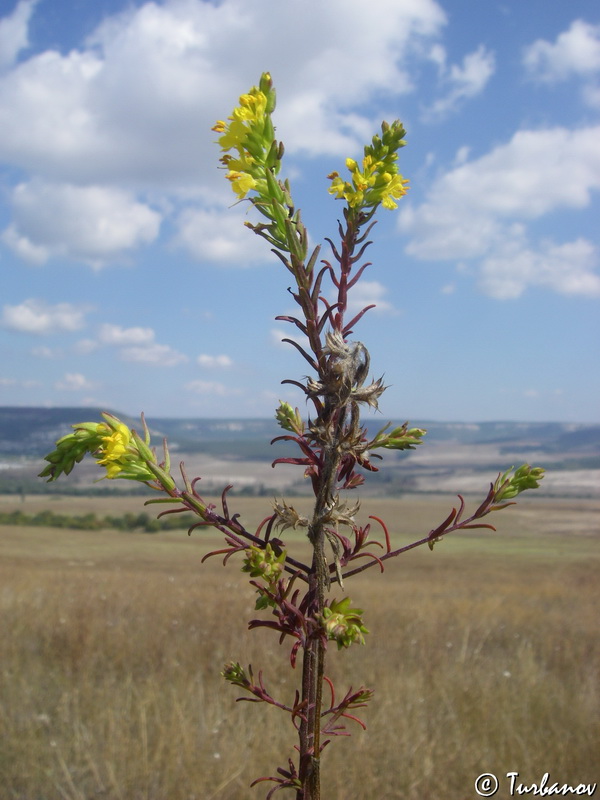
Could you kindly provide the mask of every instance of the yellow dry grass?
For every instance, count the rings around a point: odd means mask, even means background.
[[[233,702],[238,693],[218,676],[223,663],[231,658],[263,669],[268,689],[289,701],[298,675],[290,674],[286,647],[279,647],[275,634],[245,631],[255,600],[235,561],[223,569],[217,559],[200,564],[201,555],[220,541],[212,534],[163,533],[154,535],[0,527],[2,644],[0,687],[0,796],[9,800],[238,800],[265,797],[265,785],[250,790],[249,781],[286,763],[295,742],[288,718],[273,707]],[[383,577],[371,569],[346,586],[355,604],[365,609],[368,645],[340,653],[331,648],[328,671],[342,692],[350,685],[373,687],[376,696],[365,714],[367,733],[354,726],[352,738],[334,740],[324,753],[324,800],[419,799],[463,800],[475,796],[473,782],[480,773],[518,771],[523,782],[539,781],[545,772],[565,784],[598,781],[597,746],[600,740],[598,606],[598,503],[524,498],[518,507],[501,512],[499,533],[473,531],[429,549],[411,552],[388,566]],[[419,537],[444,518],[451,500],[433,497],[365,502],[365,514],[376,513]],[[58,512],[113,514],[140,509],[140,499],[96,500],[33,498],[23,508],[29,513],[45,505]],[[245,499],[231,502],[252,523],[268,513],[263,500]],[[14,498],[0,498],[3,511],[20,505]]]

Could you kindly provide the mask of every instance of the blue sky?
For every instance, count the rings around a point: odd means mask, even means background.
[[[291,311],[288,275],[263,241],[242,225],[250,206],[232,206],[233,196],[218,163],[213,123],[229,114],[240,96],[269,69],[278,89],[277,134],[286,146],[287,175],[314,244],[334,235],[342,204],[327,194],[327,174],[357,156],[383,119],[404,121],[408,144],[401,152],[401,170],[412,186],[397,212],[381,210],[368,257],[373,263],[355,292],[355,306],[376,302],[354,333],[370,350],[373,377],[384,375],[389,388],[380,402],[385,419],[502,420],[600,422],[600,250],[600,15],[597,1],[495,0],[302,0],[141,1],[115,0],[0,0],[0,405],[97,405],[135,415],[144,410],[149,416],[271,416],[279,398],[304,406],[302,395],[279,381],[305,375],[305,362],[281,338],[293,331],[273,318]]]

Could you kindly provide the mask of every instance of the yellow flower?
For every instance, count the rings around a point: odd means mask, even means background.
[[[114,431],[109,426],[102,424],[98,424],[98,431],[101,435],[102,443],[100,450],[103,458],[97,459],[97,464],[105,466],[108,478],[116,478],[122,470],[126,463],[125,457],[131,440],[131,431],[125,424],[119,423]]]
[[[336,195],[336,199],[342,199],[344,196],[344,194],[347,184],[342,180],[337,172],[333,172],[326,177],[333,182],[328,190],[329,193]]]
[[[228,123],[218,119],[212,130],[221,134],[218,142],[224,154],[219,161],[229,170],[226,176],[230,183],[235,194],[241,199],[245,198],[248,192],[257,187],[257,179],[261,178],[261,169],[264,173],[264,161],[272,141],[273,130],[267,113],[268,97],[260,88],[253,87],[249,92],[240,96],[239,104],[228,118]],[[237,151],[237,158],[227,153],[232,150]],[[270,81],[270,76],[264,75],[264,79]]]
[[[390,209],[394,209],[398,207],[393,199],[398,199],[406,194],[408,190],[408,180],[403,178],[400,174],[396,174],[392,177],[389,173],[385,173],[383,177],[386,181],[386,185],[381,194],[381,202],[384,207]]]
[[[244,148],[244,144],[247,138],[257,126],[263,123],[265,116],[267,104],[267,98],[264,93],[254,86],[248,94],[240,96],[239,101],[240,105],[234,109],[228,123],[222,120],[218,120],[211,130],[223,134],[217,141],[224,152],[236,148],[241,152]]]
[[[364,193],[360,188],[355,191],[345,191],[344,195],[350,207],[355,207],[359,206],[363,204],[364,197]]]
[[[220,160],[228,169],[231,172],[243,172],[252,174],[252,170],[256,167],[256,161],[250,154],[241,154],[240,158],[235,158],[229,155],[224,155]]]
[[[235,171],[231,171],[225,176],[231,183],[233,191],[238,195],[240,199],[244,198],[248,192],[256,186],[256,181],[250,174]]]
[[[223,135],[219,138],[218,143],[223,151],[227,151],[234,148],[241,150],[246,139],[250,132],[250,130],[242,120],[232,120],[229,125],[225,127]],[[217,122],[215,129],[219,126]]]
[[[353,184],[358,191],[363,192],[375,184],[375,171],[381,162],[374,164],[371,156],[366,156],[363,160],[363,168],[362,172],[358,169],[358,164],[353,159],[347,159],[346,164],[352,175]]]
[[[256,122],[262,120],[265,114],[267,103],[267,99],[264,93],[254,86],[249,93],[241,95],[239,99],[240,105],[234,109],[233,114],[231,119],[240,120],[247,120]]]

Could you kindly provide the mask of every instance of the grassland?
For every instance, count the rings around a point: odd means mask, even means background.
[[[220,540],[213,535],[170,532],[155,534],[0,527],[0,611],[2,618],[2,656],[0,682],[0,797],[5,800],[238,800],[264,797],[265,788],[248,789],[251,779],[286,763],[294,743],[288,719],[274,708],[234,702],[237,692],[218,675],[223,663],[231,658],[263,669],[272,693],[293,697],[294,680],[287,663],[287,651],[270,633],[244,630],[255,603],[246,579],[232,562],[225,570],[216,558],[200,565],[201,556]],[[367,645],[341,653],[331,649],[328,672],[341,687],[368,685],[376,696],[364,715],[369,730],[333,742],[324,754],[324,800],[465,800],[476,797],[473,784],[479,773],[519,771],[522,782],[538,782],[546,771],[563,783],[596,782],[600,777],[597,755],[600,736],[598,605],[599,502],[525,497],[520,504],[497,515],[499,532],[471,531],[429,549],[409,552],[380,575],[371,569],[346,587],[356,605],[366,609]],[[445,517],[453,499],[431,496],[364,502],[364,514],[376,513],[400,531],[397,542],[419,537]],[[140,510],[140,499],[32,498],[23,505],[14,497],[0,497],[0,510],[22,507],[29,513],[47,507],[58,513],[117,514]],[[268,513],[264,500],[236,499],[235,508],[250,525]],[[503,782],[498,798],[510,796]]]

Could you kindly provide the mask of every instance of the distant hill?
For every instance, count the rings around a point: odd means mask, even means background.
[[[458,442],[463,445],[492,444],[515,447],[521,445],[526,449],[533,448],[550,453],[578,451],[582,454],[600,453],[600,425],[590,425],[566,423],[488,422],[484,423],[419,421],[412,420],[412,424],[427,428],[427,443]],[[271,455],[270,440],[283,432],[274,419],[237,419],[175,418],[149,417],[147,421],[154,440],[158,442],[166,435],[172,448],[186,453],[206,452],[262,458],[267,451]],[[38,457],[45,455],[53,447],[56,440],[71,431],[73,424],[81,421],[99,419],[102,409],[89,407],[0,407],[0,457],[11,455]],[[140,428],[140,420],[116,411],[111,411],[130,426]],[[375,432],[388,421],[382,417],[366,423],[370,431]],[[402,424],[403,420],[393,424]]]
[[[204,419],[148,418],[147,422],[154,442],[160,444],[163,437],[168,437],[170,448],[184,452],[217,451],[224,446],[226,452],[236,453],[240,444],[243,450],[258,457],[263,455],[271,439],[282,432],[274,419]],[[72,431],[72,425],[82,421],[96,420],[101,421],[101,412],[107,409],[88,407],[59,407],[55,408],[35,407],[0,407],[0,458],[12,455],[32,457],[42,457],[53,449],[56,440]],[[134,418],[117,411],[108,410],[131,427],[141,430],[140,418]]]
[[[408,452],[387,452],[378,472],[371,477],[363,491],[385,494],[428,491],[468,492],[493,478],[498,471],[526,462],[546,467],[549,472],[543,486],[548,493],[575,496],[600,496],[600,426],[567,423],[493,422],[444,422],[412,420],[412,424],[426,428],[428,432],[423,446]],[[231,482],[248,492],[306,491],[306,482],[294,468],[271,470],[270,463],[277,457],[295,454],[290,443],[270,445],[271,439],[284,433],[274,419],[245,419],[167,418],[151,417],[147,420],[154,444],[160,446],[162,438],[167,437],[175,462],[182,457],[195,474],[203,474],[203,486],[212,485],[210,475],[214,476],[215,486]],[[56,440],[71,431],[73,423],[100,418],[101,408],[0,407],[0,492],[31,491],[56,491],[67,488],[66,483],[49,485],[34,477],[41,470],[43,456],[53,449]],[[103,492],[143,489],[124,482],[103,481],[98,485],[94,464],[77,469],[77,477],[69,479],[69,490],[86,487]],[[130,426],[140,429],[140,420],[118,412],[113,412]],[[372,435],[388,420],[381,417],[366,423]]]

